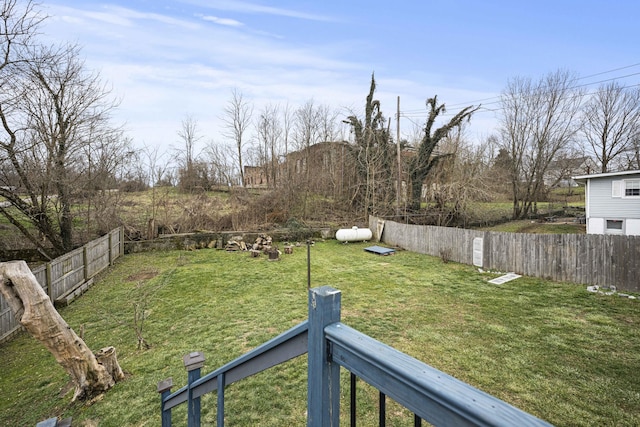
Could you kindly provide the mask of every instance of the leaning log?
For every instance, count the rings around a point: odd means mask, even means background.
[[[24,261],[13,261],[0,264],[0,291],[17,319],[31,335],[42,343],[54,356],[56,360],[66,371],[70,375],[75,388],[73,400],[84,400],[89,399],[106,391],[124,376],[115,356],[115,350],[105,350],[105,356],[108,360],[109,370],[102,364],[98,360],[82,339],[74,332],[56,310],[48,297],[27,265]]]

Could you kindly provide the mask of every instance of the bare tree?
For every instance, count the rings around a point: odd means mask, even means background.
[[[339,116],[339,112],[327,105],[322,105],[318,107],[318,112],[320,123],[320,141],[325,142],[334,142],[338,140],[338,136],[340,133],[338,118]]]
[[[145,176],[151,189],[151,204],[147,216],[147,239],[153,239],[157,237],[158,231],[157,223],[159,215],[160,208],[168,203],[169,187],[166,185],[168,172],[171,164],[168,160],[164,159],[158,147],[144,146],[138,154],[139,158],[137,164],[140,169],[140,174]]]
[[[132,148],[132,141],[126,137],[120,129],[114,129],[113,132],[100,132],[87,138],[93,143],[83,145],[79,158],[81,174],[77,176],[74,186],[80,189],[80,194],[85,205],[86,213],[86,233],[85,240],[89,240],[93,233],[102,235],[120,224],[118,209],[120,207],[121,193],[113,190],[117,188],[122,188],[122,173],[137,163],[138,152]],[[148,187],[148,179],[146,174],[135,177],[142,191]]]
[[[640,170],[640,130],[633,139],[628,150],[625,154],[626,160],[626,168],[630,170]]]
[[[295,119],[295,110],[288,103],[281,109],[282,115],[282,140],[284,148],[284,153],[285,155],[289,153],[291,148],[290,145],[293,130],[293,126]]]
[[[294,132],[294,140],[297,148],[301,155],[297,157],[296,163],[294,171],[301,179],[298,181],[301,186],[303,193],[303,209],[302,218],[306,220],[307,212],[307,205],[311,181],[310,170],[309,166],[311,147],[320,141],[320,116],[318,108],[315,105],[313,100],[309,100],[303,106],[298,108],[295,113]]]
[[[262,109],[256,126],[257,130],[257,137],[259,142],[260,160],[260,164],[264,169],[267,181],[267,185],[272,188],[276,188],[276,181],[278,174],[278,170],[280,149],[279,145],[282,137],[283,130],[280,124],[279,117],[279,108],[275,105],[268,104]]]
[[[432,168],[436,166],[438,162],[450,155],[450,153],[437,151],[438,146],[442,140],[449,136],[454,129],[460,129],[464,122],[470,120],[472,115],[481,107],[467,106],[452,117],[447,123],[435,130],[433,128],[437,118],[446,112],[445,108],[445,104],[438,105],[436,95],[426,101],[429,112],[424,129],[424,133],[420,142],[416,149],[416,154],[410,162],[409,167],[409,172],[411,184],[410,205],[414,210],[419,209],[422,195],[422,187],[424,182]]]
[[[179,186],[185,191],[192,191],[198,187],[202,186],[202,180],[200,175],[201,169],[197,163],[196,145],[202,137],[199,135],[198,124],[197,120],[188,114],[183,120],[181,124],[181,128],[178,132],[178,136],[182,145],[182,150],[178,150],[178,157],[180,165],[179,174]]]
[[[13,74],[16,70],[5,70],[5,68],[10,68],[24,63],[26,58],[23,56],[28,48],[33,45],[32,41],[36,34],[38,27],[44,18],[40,11],[35,8],[37,4],[29,0],[22,3],[17,0],[2,0],[0,7],[0,71],[4,72],[0,78],[0,86],[4,87],[7,82],[5,79]]]
[[[291,163],[289,160],[289,155],[291,150],[293,130],[293,126],[295,119],[295,111],[288,102],[281,110],[282,135],[281,133],[284,158],[283,161],[282,178],[279,183],[280,188],[282,188],[285,193],[283,208],[288,212],[291,208],[296,196],[295,190],[296,186],[293,177]]]
[[[246,137],[246,133],[250,126],[253,112],[253,106],[246,100],[241,92],[233,88],[231,98],[224,109],[224,113],[222,120],[226,129],[225,136],[231,139],[235,142],[237,157],[237,164],[242,187],[245,183],[243,157],[244,146],[247,142]]]
[[[78,46],[63,46],[54,48],[32,47],[19,69],[8,75],[3,75],[2,81],[5,91],[0,101],[0,119],[2,126],[0,137],[0,153],[12,167],[9,171],[4,170],[0,180],[7,180],[11,177],[18,177],[18,192],[4,186],[0,187],[0,194],[7,199],[15,210],[0,208],[0,212],[44,253],[50,256],[71,250],[74,246],[72,205],[82,192],[92,190],[79,186],[83,181],[77,178],[85,176],[88,163],[82,160],[88,146],[95,146],[97,142],[122,137],[110,124],[110,112],[116,105],[97,73],[88,73],[80,59]],[[16,211],[31,223],[52,248],[46,247],[34,232],[23,224]]]
[[[206,159],[210,166],[212,183],[213,185],[229,187],[236,183],[238,177],[234,163],[234,156],[235,148],[230,145],[218,143],[212,140],[206,146],[204,152]]]
[[[611,82],[602,86],[591,97],[584,108],[584,124],[582,128],[582,132],[601,168],[600,172],[604,173],[610,171],[611,166],[615,166],[616,160],[622,160],[622,155],[632,149],[634,140],[640,131],[640,88],[626,88],[615,82]]]
[[[195,158],[195,148],[196,144],[201,138],[198,134],[198,124],[196,119],[189,115],[182,120],[181,128],[178,132],[178,136],[184,145],[184,150],[182,153],[184,159],[183,162],[186,167],[192,166]]]
[[[579,124],[578,117],[584,91],[574,85],[575,77],[570,72],[558,71],[549,74],[536,83],[528,78],[517,78],[511,81],[501,95],[502,111],[500,130],[502,147],[508,152],[511,163],[509,169],[513,207],[513,219],[524,218],[531,212],[536,213],[537,203],[544,188],[544,178],[551,163],[560,152],[569,150],[575,139]]]
[[[434,203],[434,217],[436,224],[441,226],[460,225],[465,225],[471,215],[472,202],[492,200],[495,196],[490,183],[494,172],[491,167],[493,153],[490,139],[475,145],[470,143],[465,139],[463,129],[457,129],[440,142],[440,150],[450,154],[438,163],[431,171],[426,181],[429,185],[427,195],[428,200]]]

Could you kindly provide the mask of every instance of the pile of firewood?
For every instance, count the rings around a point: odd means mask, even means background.
[[[260,234],[256,239],[252,247],[253,250],[268,252],[272,249],[273,243],[272,237],[265,234]]]
[[[250,250],[260,252],[267,253],[271,251],[275,248],[277,250],[273,245],[273,241],[272,237],[265,234],[260,234],[256,239],[254,243],[250,245],[248,245],[244,242],[240,236],[230,239],[225,246],[226,251],[245,251]]]
[[[225,250],[230,251],[244,251],[248,250],[246,243],[243,241],[241,237],[231,238],[225,245]]]

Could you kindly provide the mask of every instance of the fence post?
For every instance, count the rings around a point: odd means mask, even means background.
[[[188,373],[188,407],[187,411],[188,415],[188,427],[199,427],[201,420],[201,406],[200,397],[194,398],[192,396],[192,390],[191,386],[193,382],[200,378],[201,368],[204,364],[204,355],[200,352],[192,352],[182,358]]]
[[[110,230],[108,234],[108,258],[109,266],[113,266],[114,259],[112,247],[113,243],[113,230]]]
[[[52,271],[51,262],[47,262],[45,265],[45,273],[47,290],[47,294],[48,294],[51,301],[53,303],[55,299],[59,295],[54,295],[53,283],[52,276]]]
[[[171,427],[171,410],[165,411],[164,407],[166,397],[170,395],[171,391],[170,391],[173,385],[171,377],[167,379],[159,382],[157,388],[158,393],[160,393],[161,399],[161,427]]]
[[[117,256],[121,256],[124,255],[124,241],[125,237],[124,232],[124,228],[122,225],[119,229],[119,255]]]
[[[309,323],[308,340],[308,392],[307,427],[327,427],[339,425],[340,379],[340,366],[331,361],[327,342],[323,331],[327,325],[340,321],[341,292],[328,286],[323,287],[310,289],[308,296]]]
[[[89,279],[89,265],[88,254],[87,245],[82,246],[83,252],[83,278],[85,282]]]

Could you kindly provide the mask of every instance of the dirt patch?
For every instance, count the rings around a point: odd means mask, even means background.
[[[156,276],[157,276],[158,272],[156,271],[142,271],[131,275],[126,278],[127,281],[141,281],[148,280]]]
[[[519,228],[517,232],[524,233],[533,233],[537,232],[540,228],[545,226],[543,224],[535,223],[533,224],[524,226]]]

